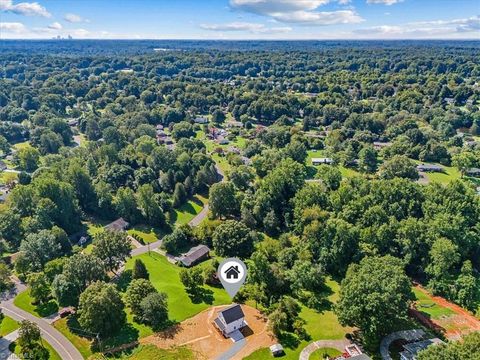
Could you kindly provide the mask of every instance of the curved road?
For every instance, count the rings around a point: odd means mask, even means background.
[[[2,300],[0,306],[4,314],[18,321],[27,320],[31,321],[37,324],[40,329],[42,337],[51,345],[63,360],[81,360],[84,358],[81,354],[66,337],[45,320],[37,317],[15,306],[13,302],[16,295],[26,290],[26,286],[20,283],[15,283],[15,290],[2,296]]]

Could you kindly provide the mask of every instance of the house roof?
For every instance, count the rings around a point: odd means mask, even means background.
[[[183,263],[182,264],[186,266],[190,266],[197,261],[209,253],[210,249],[205,245],[199,245],[194,247],[193,247],[186,253],[179,258],[179,261]]]
[[[222,321],[218,318],[217,317],[214,321],[218,328],[222,331],[226,330],[225,329],[225,326]]]
[[[429,339],[415,342],[406,344],[403,346],[404,350],[413,354],[415,354],[414,355],[432,345],[442,344],[444,342],[443,341],[437,338],[431,338],[433,339]]]
[[[245,317],[243,316],[245,316],[242,309],[240,305],[236,304],[235,304],[220,312],[222,315],[224,319],[226,324],[228,324]]]
[[[109,224],[104,227],[106,230],[119,231],[125,230],[129,225],[129,223],[122,218],[120,218],[116,220]]]
[[[417,170],[432,170],[439,171],[443,170],[443,167],[438,165],[430,164],[421,164],[417,166]]]
[[[363,354],[353,356],[348,358],[350,360],[371,360],[371,359],[368,355],[361,353]]]

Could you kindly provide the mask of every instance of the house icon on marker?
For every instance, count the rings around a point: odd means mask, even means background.
[[[229,279],[238,279],[240,272],[237,265],[233,266],[233,265],[223,272],[226,274],[226,278]]]

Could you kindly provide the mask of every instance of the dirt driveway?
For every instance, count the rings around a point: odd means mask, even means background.
[[[214,359],[221,354],[228,350],[233,344],[232,340],[226,339],[221,335],[213,324],[218,312],[227,306],[220,306],[210,308],[166,331],[141,339],[140,342],[144,344],[153,344],[161,348],[166,349],[177,346],[188,346],[194,351],[197,359]],[[240,360],[260,348],[264,348],[276,343],[275,339],[267,329],[267,320],[258,310],[242,304],[242,309],[245,315],[245,319],[248,324],[248,328],[245,328],[243,332],[246,339],[246,344],[231,360]]]

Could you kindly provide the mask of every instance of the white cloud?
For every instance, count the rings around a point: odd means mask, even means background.
[[[360,29],[353,31],[357,34],[383,38],[451,38],[464,37],[459,34],[468,35],[468,32],[474,39],[480,29],[480,16],[478,15],[473,17],[448,20],[440,20],[417,22],[413,22],[395,26],[387,25],[378,26]]]
[[[223,31],[227,32],[232,31],[245,31],[253,33],[283,33],[288,32],[293,29],[289,27],[267,27],[263,24],[256,23],[240,22],[231,22],[233,23],[215,24],[201,24],[200,26],[202,29],[214,31]]]
[[[26,27],[21,23],[17,22],[0,22],[0,30],[2,30],[6,32],[19,33],[25,32],[26,31]]]
[[[64,20],[65,20],[71,23],[85,22],[89,22],[89,20],[85,19],[84,19],[80,16],[76,14],[70,13],[68,13],[64,15]]]
[[[392,5],[404,1],[402,0],[367,0],[367,3],[372,4],[379,4]]]
[[[51,17],[51,14],[47,11],[45,7],[41,6],[39,3],[35,2],[30,3],[26,2],[22,2],[14,5],[12,0],[0,0],[0,10],[13,13],[20,15],[30,16],[34,16]]]
[[[353,9],[326,12],[316,11],[314,10],[334,0],[230,0],[230,4],[232,8],[247,12],[269,17],[281,22],[302,24],[307,25],[330,25],[337,24],[358,23],[364,20]],[[343,5],[349,2],[349,0],[335,0]]]
[[[51,24],[48,27],[49,29],[58,30],[62,29],[63,27],[59,22],[55,22]]]

